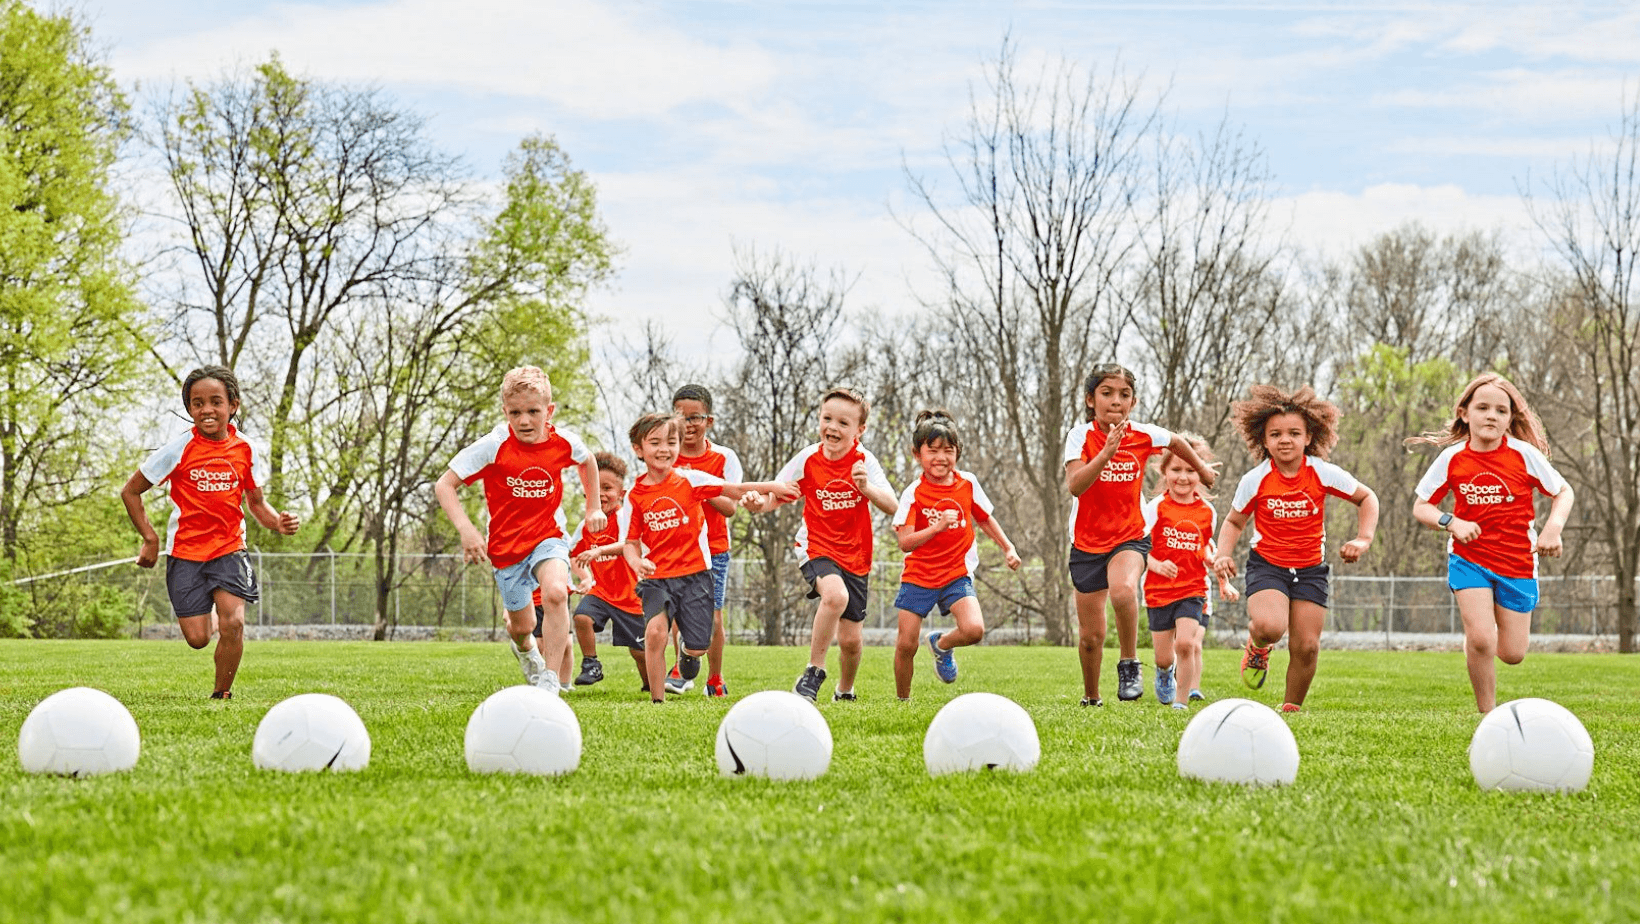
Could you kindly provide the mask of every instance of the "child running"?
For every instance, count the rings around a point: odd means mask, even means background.
[[[1087,421],[1068,432],[1064,449],[1066,488],[1072,496],[1070,573],[1076,593],[1084,706],[1103,706],[1098,687],[1106,634],[1106,599],[1115,612],[1119,642],[1118,697],[1125,702],[1140,699],[1143,689],[1137,653],[1138,587],[1150,548],[1141,511],[1141,494],[1147,459],[1167,448],[1196,470],[1203,484],[1211,488],[1216,476],[1184,439],[1161,427],[1128,420],[1136,401],[1134,373],[1115,363],[1097,366],[1084,383]]]
[[[748,495],[758,504],[764,491],[778,499],[795,499],[796,489],[781,483],[731,483],[702,471],[675,468],[681,441],[682,422],[670,413],[651,413],[637,420],[628,432],[634,452],[647,469],[628,493],[622,512],[627,516],[623,554],[639,581],[637,591],[644,605],[646,670],[652,702],[664,702],[666,666],[665,646],[672,626],[678,627],[683,648],[678,664],[682,678],[692,681],[699,673],[701,656],[707,653],[712,633],[712,584],[709,547],[704,524],[703,501],[720,495],[734,501]]]
[[[1447,429],[1405,441],[1446,446],[1417,485],[1413,515],[1423,526],[1449,532],[1448,581],[1464,624],[1468,673],[1479,711],[1487,714],[1496,706],[1495,656],[1510,665],[1521,663],[1527,652],[1531,614],[1538,600],[1537,554],[1558,557],[1562,550],[1561,534],[1575,501],[1572,489],[1550,463],[1542,423],[1513,384],[1498,374],[1486,373],[1472,380],[1460,395]],[[1542,533],[1534,533],[1533,491],[1553,497]],[[1453,512],[1443,512],[1437,505],[1450,493],[1453,497]]]
[[[512,368],[502,379],[500,398],[506,422],[457,454],[435,485],[435,497],[459,534],[466,562],[490,562],[506,613],[507,631],[527,683],[560,693],[559,669],[568,655],[570,623],[568,608],[569,546],[564,534],[562,470],[577,470],[586,502],[585,528],[596,533],[604,529],[608,519],[598,503],[598,472],[590,451],[578,435],[550,423],[556,411],[547,374],[535,366]],[[489,521],[488,540],[476,529],[457,496],[458,486],[483,480]],[[531,595],[540,588],[542,651],[535,644],[536,617]]]
[[[1291,394],[1269,385],[1252,387],[1249,400],[1234,403],[1231,417],[1259,464],[1241,479],[1219,537],[1214,570],[1223,581],[1234,575],[1234,564],[1230,556],[1250,518],[1253,524],[1245,573],[1249,634],[1241,664],[1242,679],[1249,687],[1261,687],[1266,678],[1270,648],[1291,630],[1283,712],[1299,712],[1315,675],[1328,597],[1329,566],[1323,560],[1325,549],[1324,507],[1328,495],[1346,499],[1358,507],[1358,535],[1341,546],[1340,556],[1347,564],[1357,561],[1373,542],[1380,506],[1374,492],[1325,458],[1337,440],[1338,409],[1306,386]]]
[[[869,406],[864,397],[852,389],[837,387],[825,393],[819,407],[819,442],[800,451],[780,470],[776,480],[791,489],[790,495],[763,498],[760,503],[747,503],[749,509],[767,511],[789,500],[803,500],[803,522],[794,541],[804,561],[800,571],[810,587],[807,597],[819,599],[813,624],[809,662],[793,687],[795,692],[815,702],[827,676],[825,666],[828,649],[835,638],[840,650],[839,674],[833,701],[855,701],[854,681],[863,651],[863,622],[866,617],[867,579],[871,568],[873,547],[872,505],[892,516],[897,510],[896,498],[876,457],[858,443],[866,428]]]
[[[1202,642],[1209,619],[1209,581],[1207,562],[1211,560],[1217,517],[1195,469],[1169,448],[1159,458],[1164,491],[1143,506],[1143,517],[1151,544],[1143,590],[1155,655],[1154,689],[1159,703],[1186,710],[1189,702],[1205,699],[1199,688],[1202,672]],[[1212,465],[1213,456],[1204,439],[1194,434],[1181,433],[1202,461]],[[1240,597],[1234,587],[1221,577],[1219,584],[1222,597],[1233,602]]]
[[[644,649],[643,605],[636,593],[636,576],[624,556],[624,535],[628,527],[628,512],[624,504],[626,464],[609,452],[596,453],[599,507],[609,519],[602,530],[590,530],[584,521],[570,536],[571,569],[578,584],[570,590],[583,595],[573,614],[574,635],[583,655],[579,672],[574,681],[575,686],[589,686],[604,680],[603,666],[597,656],[596,634],[609,624],[613,644],[627,648],[642,679],[641,693],[650,691]]]
[[[708,434],[715,422],[711,392],[704,386],[686,383],[673,394],[673,412],[683,420],[682,441],[676,468],[704,471],[730,482],[740,482],[743,477],[742,464],[733,449],[710,442]],[[705,692],[708,697],[720,698],[728,695],[722,675],[723,653],[726,637],[723,618],[730,561],[728,518],[733,516],[737,506],[723,496],[707,500],[705,515],[713,581],[713,629],[711,643],[707,653],[708,675]],[[692,687],[692,681],[683,680],[675,663],[667,676],[668,692],[681,693]]]
[[[142,568],[154,568],[160,552],[159,539],[146,515],[141,495],[157,484],[168,482],[173,508],[165,542],[167,592],[182,635],[193,649],[203,649],[216,633],[214,699],[229,699],[243,652],[245,603],[259,601],[259,590],[246,548],[245,509],[265,528],[286,536],[297,533],[300,523],[296,514],[275,511],[264,499],[263,488],[268,476],[265,453],[240,436],[232,422],[240,407],[240,385],[231,370],[215,364],[190,371],[180,389],[185,409],[195,424],[191,430],[150,454],[121,490],[121,499],[142,543],[135,562]]]
[[[932,652],[937,675],[942,682],[953,683],[959,674],[953,651],[957,647],[978,644],[986,631],[971,575],[978,563],[975,523],[1002,548],[1007,566],[1014,571],[1020,567],[1021,559],[992,514],[993,505],[973,474],[957,469],[962,440],[947,410],[922,410],[915,419],[911,452],[922,468],[922,476],[902,492],[894,519],[900,548],[905,554],[901,585],[895,603],[900,615],[894,665],[896,690],[899,700],[909,699],[922,622],[934,607],[955,620],[954,630],[930,633],[927,643]]]

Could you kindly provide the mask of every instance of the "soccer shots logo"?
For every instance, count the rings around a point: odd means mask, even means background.
[[[862,497],[852,482],[841,479],[833,479],[815,491],[815,500],[823,511],[829,512],[853,509],[857,507]]]
[[[1457,485],[1457,490],[1467,504],[1474,506],[1489,506],[1513,502],[1515,497],[1501,477],[1491,472],[1483,472],[1477,474],[1467,482]]]
[[[949,511],[956,514],[956,518],[951,528],[958,529],[966,529],[968,525],[967,518],[963,516],[961,506],[955,501],[948,499],[942,499],[933,505],[921,508],[920,512],[924,519],[923,524],[925,528],[942,519],[946,512]]]
[[[236,490],[240,484],[239,476],[230,463],[224,460],[213,460],[189,467],[185,473],[186,479],[194,490],[201,493],[221,493]]]
[[[1301,492],[1292,492],[1284,495],[1268,497],[1265,501],[1265,508],[1268,514],[1277,520],[1292,520],[1320,516],[1321,510],[1311,497]]]
[[[535,499],[552,497],[557,489],[555,482],[550,473],[541,468],[532,466],[515,475],[506,477],[506,483],[510,490],[512,498]]]
[[[675,529],[689,522],[689,518],[680,505],[670,497],[660,497],[654,506],[642,512],[645,528],[648,532],[659,532]]]
[[[1167,549],[1185,552],[1199,558],[1203,552],[1204,537],[1202,533],[1194,524],[1181,523],[1176,525],[1165,525],[1162,529],[1163,546]]]
[[[1143,475],[1143,466],[1136,456],[1125,450],[1118,450],[1105,466],[1099,476],[1099,482],[1128,483],[1139,480]]]

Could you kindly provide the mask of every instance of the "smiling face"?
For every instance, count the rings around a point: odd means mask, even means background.
[[[239,403],[229,398],[226,383],[214,378],[202,378],[191,385],[187,400],[187,410],[201,436],[211,440],[226,439],[230,420],[239,408]]]
[[[510,429],[519,442],[525,444],[534,444],[546,439],[548,427],[556,408],[549,396],[529,389],[522,389],[506,396],[501,403]]]
[[[601,510],[612,518],[622,505],[624,498],[623,478],[612,471],[600,469],[598,473],[598,497]]]
[[[1133,409],[1136,399],[1133,387],[1121,376],[1107,376],[1099,381],[1090,393],[1085,395],[1086,406],[1092,411],[1094,420],[1105,430],[1127,419]]]
[[[1168,454],[1161,473],[1164,486],[1172,499],[1181,503],[1187,503],[1195,498],[1201,483],[1200,476],[1196,469],[1176,454]]]
[[[1265,423],[1263,445],[1270,459],[1281,469],[1290,470],[1298,464],[1308,448],[1310,436],[1304,417],[1296,413],[1275,414]]]
[[[1486,384],[1476,388],[1467,405],[1460,409],[1459,416],[1469,427],[1471,444],[1477,449],[1483,451],[1495,448],[1500,445],[1511,424],[1513,416],[1513,404],[1508,394],[1496,385]]]
[[[679,453],[680,442],[679,427],[667,423],[650,429],[633,448],[634,454],[645,463],[649,476],[664,477],[672,468]]]
[[[950,482],[955,472],[958,458],[958,450],[945,440],[936,438],[916,448],[914,456],[920,464],[924,476],[937,483],[945,484]]]
[[[839,459],[853,447],[865,430],[863,409],[857,404],[844,398],[834,397],[822,402],[819,414],[819,435],[822,448],[828,458]]]
[[[694,456],[704,452],[707,434],[715,420],[702,401],[691,399],[682,399],[674,402],[673,410],[683,421],[683,430],[681,444],[682,451],[687,455]]]

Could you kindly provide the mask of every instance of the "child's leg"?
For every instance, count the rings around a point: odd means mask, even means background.
[[[1184,634],[1177,631],[1177,623],[1176,628],[1167,630],[1152,630],[1154,666],[1162,671],[1176,664],[1176,637]]]
[[[1502,613],[1507,612],[1495,606],[1493,592],[1490,587],[1458,589],[1454,591],[1455,600],[1464,626],[1465,638],[1466,665],[1479,712],[1489,713],[1496,705],[1496,683],[1494,657],[1498,655],[1500,629],[1503,625]],[[1529,618],[1521,622],[1529,623]]]
[[[1139,608],[1139,579],[1144,569],[1145,556],[1133,549],[1123,549],[1112,554],[1107,567],[1109,597],[1115,618],[1119,644],[1119,657],[1124,660],[1134,660],[1137,656],[1137,635]]]
[[[593,624],[593,620],[585,614],[575,614],[573,619],[575,639],[584,658],[597,658],[596,639],[596,634]]]
[[[915,657],[920,646],[920,634],[923,620],[914,613],[901,609],[898,614],[898,629],[895,648],[894,667],[896,694],[901,699],[909,699],[914,671]]]
[[[840,617],[848,605],[850,597],[847,586],[842,577],[836,574],[821,574],[815,580],[815,589],[820,594],[811,635],[810,666],[824,668],[829,647],[838,634]]]
[[[1105,607],[1108,591],[1101,590],[1089,593],[1076,592],[1075,597],[1079,628],[1078,654],[1081,667],[1085,698],[1099,699],[1099,676],[1102,664],[1102,655],[1107,629]]]
[[[711,643],[706,652],[707,657],[708,679],[721,677],[726,636],[723,610],[719,608],[713,611],[713,628]]]
[[[838,692],[852,692],[857,671],[863,655],[863,622],[845,619],[839,619],[836,631],[840,653],[838,681],[835,688]]]
[[[218,588],[213,593],[218,639],[214,654],[215,672],[215,692],[230,691],[243,655],[244,615],[245,601],[231,592]]]
[[[1247,600],[1247,610],[1249,621],[1249,637],[1255,647],[1266,648],[1281,640],[1287,633],[1291,606],[1288,596],[1280,590],[1267,589],[1254,592]]]
[[[670,622],[666,612],[662,611],[648,618],[645,628],[644,671],[647,678],[652,701],[663,701],[665,697],[664,685],[667,671],[666,658],[666,647],[669,635]]]
[[[197,650],[206,647],[215,633],[216,616],[214,611],[194,616],[177,618],[177,623],[185,640],[190,647]]]
[[[647,684],[648,672],[647,659],[645,649],[641,648],[629,648],[628,650],[637,670],[641,680],[644,680]]]
[[[568,605],[569,576],[567,563],[559,559],[547,559],[536,566],[535,575],[541,589],[542,620],[541,653],[549,669],[556,671],[569,662],[570,652],[569,648],[570,620]],[[565,673],[559,673],[560,682],[565,679]]]
[[[1285,703],[1302,705],[1316,673],[1319,651],[1319,641],[1325,621],[1326,608],[1314,602],[1294,599],[1290,603],[1289,667],[1287,673]]]
[[[947,650],[976,644],[982,640],[985,632],[983,620],[977,597],[965,596],[951,604],[951,615],[955,622],[955,628],[944,632],[940,640],[940,647]]]
[[[1202,645],[1204,630],[1197,620],[1182,616],[1177,622],[1173,635],[1173,650],[1176,682],[1174,702],[1187,702],[1188,691],[1199,687],[1202,669]],[[1162,649],[1159,642],[1157,652],[1159,658]]]

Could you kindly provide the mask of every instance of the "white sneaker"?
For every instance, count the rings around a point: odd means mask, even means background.
[[[527,684],[534,685],[540,685],[541,674],[547,671],[546,663],[538,650],[533,647],[526,651],[520,651],[514,645],[512,649],[519,663]]]
[[[556,672],[546,668],[534,682],[534,686],[556,695],[563,696],[564,688],[560,683]]]

